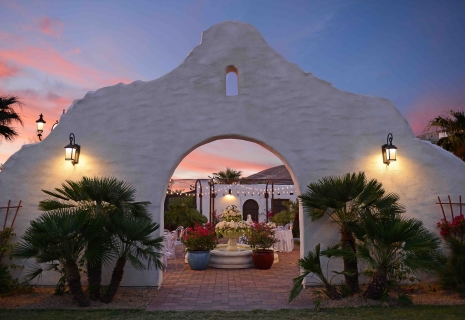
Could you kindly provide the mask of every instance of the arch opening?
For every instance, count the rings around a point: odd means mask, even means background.
[[[226,69],[226,88],[225,86],[226,92],[226,96],[237,96],[239,93],[239,74],[237,68],[233,66],[228,66]]]

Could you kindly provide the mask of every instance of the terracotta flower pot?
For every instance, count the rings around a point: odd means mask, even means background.
[[[265,270],[270,269],[273,264],[274,260],[274,254],[273,250],[265,250],[255,251],[255,249],[252,253],[252,261],[255,267],[255,268]]]

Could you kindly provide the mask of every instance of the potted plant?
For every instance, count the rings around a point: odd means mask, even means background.
[[[274,250],[270,248],[278,241],[275,237],[275,233],[273,230],[273,225],[269,223],[254,223],[250,228],[246,235],[245,242],[253,249],[252,256],[252,261],[254,265],[257,269],[265,270],[270,269],[274,261]]]
[[[193,227],[195,228],[187,228],[187,234],[182,241],[185,246],[188,253],[187,260],[189,265],[192,270],[205,270],[209,264],[210,256],[210,250],[213,250],[218,244],[218,238],[216,235],[215,230],[213,224],[208,223],[203,226],[198,224]]]

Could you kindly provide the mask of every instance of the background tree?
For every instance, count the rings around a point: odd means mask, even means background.
[[[350,249],[355,255],[356,251],[356,245],[354,236],[348,225],[350,223],[358,221],[361,212],[374,209],[378,212],[383,208],[390,208],[390,212],[394,214],[404,212],[403,206],[398,203],[399,198],[396,194],[390,193],[386,193],[381,184],[374,179],[367,182],[364,172],[359,173],[350,173],[340,176],[336,176],[324,177],[317,182],[309,184],[306,192],[299,196],[312,221],[317,220],[327,215],[338,225],[341,235],[340,244],[343,249]],[[344,265],[344,272],[345,282],[353,293],[359,291],[357,258],[351,257],[343,257]]]
[[[242,171],[237,171],[230,168],[226,168],[226,171],[219,171],[218,173],[214,173],[213,172],[212,177],[208,177],[214,179],[215,183],[228,184],[230,184],[236,182],[241,177]]]
[[[0,96],[0,137],[3,137],[3,139],[11,141],[20,135],[12,126],[14,123],[18,123],[24,125],[21,118],[14,108],[16,106],[22,107],[22,103],[14,96]]]
[[[465,161],[465,114],[463,110],[459,111],[449,110],[449,116],[444,116],[446,117],[439,116],[430,121],[427,129],[435,128],[438,131],[442,132],[446,135],[440,139],[435,143],[439,146],[452,153],[464,161]]]

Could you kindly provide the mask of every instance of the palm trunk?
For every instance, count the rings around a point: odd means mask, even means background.
[[[66,269],[67,281],[74,300],[78,302],[79,307],[86,307],[90,304],[82,289],[80,278],[79,270],[77,264],[74,262],[67,262],[65,265]]]
[[[385,289],[387,281],[387,272],[384,270],[380,269],[376,269],[372,279],[363,295],[366,298],[375,300],[379,300],[382,296],[383,292]]]
[[[346,284],[350,289],[352,293],[358,292],[360,290],[359,285],[358,276],[359,278],[358,269],[358,264],[356,258],[349,258],[343,257],[344,267],[344,271],[353,271],[355,275],[344,275]],[[351,231],[346,226],[342,226],[341,231],[341,244],[343,248],[351,248],[355,254],[356,251],[355,240]]]
[[[102,267],[102,261],[99,261],[91,265],[87,262],[88,280],[88,285],[89,297],[90,299],[95,301],[99,300],[100,296],[101,281]]]
[[[340,300],[342,297],[341,293],[337,290],[337,288],[330,284],[325,286],[325,289],[329,298],[332,300]]]
[[[112,273],[112,276],[111,281],[107,290],[105,294],[102,298],[102,302],[106,303],[110,303],[114,297],[118,289],[124,273],[124,267],[126,262],[126,258],[120,257],[117,261],[114,269]]]

